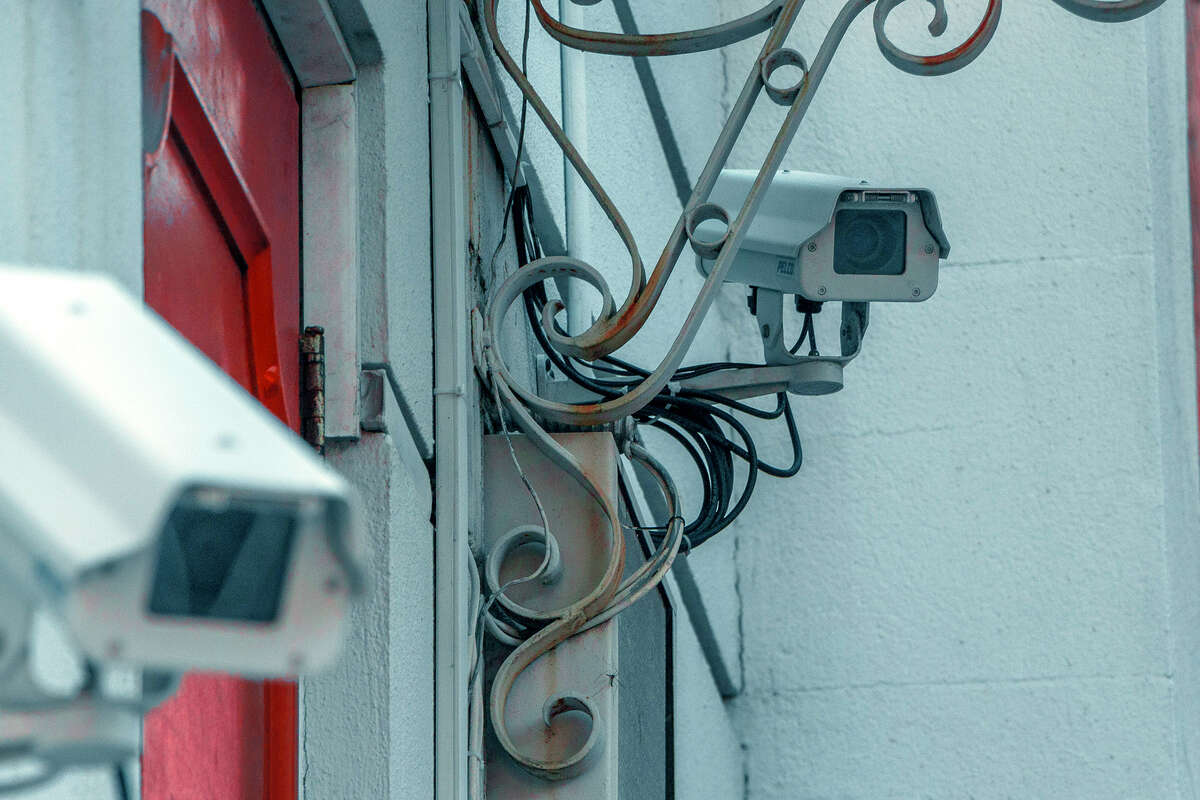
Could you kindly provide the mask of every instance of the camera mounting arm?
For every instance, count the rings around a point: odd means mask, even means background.
[[[86,695],[54,709],[6,711],[0,715],[0,768],[22,768],[17,777],[0,782],[0,796],[27,790],[52,780],[65,769],[89,766],[105,766],[136,758],[140,751],[142,717],[136,711],[110,704]]]
[[[24,791],[50,781],[65,769],[83,766],[106,765],[137,757],[140,750],[142,713],[138,706],[110,701],[87,685],[79,696],[65,697],[48,694],[33,677],[31,658],[32,623],[35,606],[17,592],[5,591],[0,599],[0,766],[6,777],[0,781],[0,795]]]
[[[783,294],[778,291],[758,288],[754,310],[764,348],[765,365],[714,372],[681,382],[681,388],[709,391],[737,400],[786,392],[804,395],[820,395],[834,393],[842,388],[844,367],[859,354],[869,319],[869,304],[865,302],[843,302],[840,332],[842,356],[797,356],[789,352],[783,340]]]

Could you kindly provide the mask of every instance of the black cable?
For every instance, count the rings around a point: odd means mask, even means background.
[[[769,411],[730,399],[716,392],[690,388],[680,388],[675,394],[727,406],[732,409],[762,419],[777,419],[783,412],[782,406],[777,404],[776,409]],[[679,381],[716,371],[757,366],[732,362],[720,362],[714,364],[693,366],[676,371],[672,380]],[[626,370],[631,379],[628,383],[633,384],[650,375],[649,371],[610,356],[604,356],[597,360]]]
[[[728,526],[745,509],[756,485],[758,470],[756,446],[744,427],[729,415],[727,421],[732,419],[735,430],[743,440],[748,468],[742,492],[731,508],[728,501],[733,495],[734,473],[731,455],[738,449],[720,430],[712,416],[704,417],[720,410],[709,407],[705,412],[685,414],[680,417],[685,427],[701,433],[705,441],[719,450],[712,462],[717,468],[715,476],[717,507],[714,519],[704,526],[704,530],[691,537],[692,547],[698,546]]]
[[[803,450],[798,431],[790,405],[790,401],[785,395],[781,394],[782,402],[784,406],[784,417],[789,435],[789,439],[793,453],[792,463],[786,468],[775,467],[760,460],[757,467],[765,473],[774,477],[783,478],[789,478],[795,476],[801,468],[803,463]]]
[[[671,421],[660,418],[647,423],[656,428],[662,430],[679,443],[692,459],[698,472],[702,477],[702,496],[700,506],[701,512],[708,508],[712,502],[710,487],[711,483],[709,477],[709,462],[697,445],[690,440],[686,434],[678,429]],[[691,527],[693,532],[698,528],[695,520]],[[685,520],[685,533],[688,532],[689,525]]]
[[[702,493],[695,518],[685,523],[684,534],[690,547],[698,546],[730,525],[746,508],[757,484],[758,472],[782,478],[794,476],[802,466],[803,454],[796,423],[786,394],[777,394],[775,408],[761,409],[708,391],[668,387],[632,416],[640,423],[661,431],[681,446],[697,470]],[[589,363],[561,353],[552,346],[542,322],[542,309],[548,300],[544,282],[526,289],[523,298],[528,323],[550,362],[568,379],[605,400],[619,397],[650,374],[646,369],[610,355]],[[755,440],[735,412],[763,420],[784,419],[793,453],[792,462],[784,468],[759,460]],[[515,191],[513,223],[519,265],[523,266],[543,255],[533,222],[533,209],[527,186]],[[676,382],[724,370],[758,366],[729,361],[683,366],[672,376]],[[746,464],[746,476],[739,482],[734,459]],[[811,322],[801,336],[812,342]],[[661,540],[666,529],[646,532]],[[584,374],[584,365],[605,377]]]
[[[492,255],[489,269],[493,271],[496,259],[507,239],[509,220],[513,210],[516,193],[516,182],[524,152],[528,104],[528,99],[523,93],[519,128],[517,148],[503,215],[501,228],[502,232],[500,239]],[[524,26],[521,59],[521,73],[527,72],[527,62],[531,28],[531,1],[525,0]]]
[[[123,766],[119,761],[113,764],[114,774],[115,791],[117,800],[130,800],[131,795],[129,789]]]
[[[809,336],[812,331],[813,320],[811,312],[805,313],[805,316],[800,335],[795,343],[790,347],[788,352],[794,355]]]

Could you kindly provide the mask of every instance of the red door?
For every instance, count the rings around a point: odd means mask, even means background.
[[[293,429],[298,429],[299,363],[299,106],[293,80],[252,0],[145,0],[143,43],[174,57],[144,59],[168,102],[162,137],[145,159],[145,301]],[[255,682],[217,675],[188,674],[176,696],[146,717],[142,766],[143,797],[153,800],[221,800],[296,797],[296,689],[292,682]]]

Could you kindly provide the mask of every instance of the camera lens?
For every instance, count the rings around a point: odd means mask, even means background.
[[[841,209],[835,217],[834,271],[839,274],[858,275],[903,275],[905,264],[906,232],[906,213],[899,210],[879,210]]]
[[[296,510],[284,504],[234,502],[223,508],[210,508],[184,498],[172,512],[163,530],[148,606],[150,613],[165,616],[219,619],[246,622],[269,623],[277,619],[297,525]]]

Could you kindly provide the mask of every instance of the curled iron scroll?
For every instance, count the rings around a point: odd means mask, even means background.
[[[540,22],[547,33],[562,44],[577,50],[615,55],[634,56],[660,56],[692,53],[715,49],[741,41],[771,28],[785,0],[772,0],[759,9],[735,20],[703,28],[658,34],[629,34],[584,30],[565,25],[548,13],[544,7],[543,0],[531,0]],[[573,0],[578,5],[590,5],[595,3]]]
[[[1078,16],[1095,22],[1121,22],[1130,21],[1149,13],[1162,5],[1165,0],[1052,0],[1058,5]]]
[[[906,0],[878,0],[874,14],[874,31],[879,48],[886,59],[897,68],[913,74],[930,76],[947,74],[967,66],[988,46],[999,24],[1002,0],[990,0],[983,19],[968,39],[953,49],[939,54],[922,56],[911,54],[896,46],[886,34],[886,22],[892,11]],[[944,0],[926,0],[935,7],[934,17],[929,26],[930,33],[937,38],[945,33],[948,20]]]

